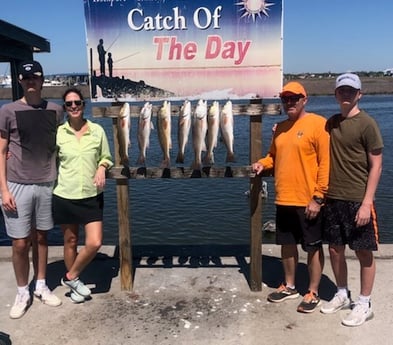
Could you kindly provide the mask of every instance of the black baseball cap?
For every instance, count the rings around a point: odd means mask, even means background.
[[[43,77],[43,70],[41,64],[38,62],[33,60],[29,60],[21,63],[18,68],[18,76],[20,81],[28,76],[33,75],[41,77]]]

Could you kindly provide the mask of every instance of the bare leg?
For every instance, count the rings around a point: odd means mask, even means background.
[[[75,232],[74,236],[70,236],[72,245],[72,249],[69,254],[69,261],[66,265],[68,270],[68,278],[71,279],[78,277],[88,264],[93,260],[102,244],[103,231],[102,230],[102,222],[100,221],[90,223],[85,226],[85,231],[86,237],[85,242],[85,246],[81,248],[78,255],[76,255],[76,250],[77,240],[75,243]],[[71,262],[72,257],[73,259],[72,265],[68,266]]]
[[[317,294],[318,294],[318,291],[323,269],[324,263],[324,258],[323,249],[322,247],[319,249],[308,253],[308,267],[309,275],[310,279],[309,290]]]
[[[291,286],[295,286],[295,280],[296,270],[298,262],[298,254],[297,245],[282,245],[281,248],[281,254],[283,265],[284,272],[285,276],[285,280],[286,284]]]
[[[60,226],[63,232],[64,240],[64,261],[68,272],[73,265],[77,256],[77,248],[79,236],[79,224],[65,224]]]
[[[46,275],[48,256],[48,254],[47,231],[37,230],[39,229],[32,229],[32,255],[33,261],[34,275],[36,280],[41,279],[46,279]]]
[[[347,274],[348,276],[347,267],[345,256],[345,246],[330,245],[329,248],[330,259],[333,272],[335,276],[337,287],[348,287],[348,281]]]
[[[372,251],[364,250],[355,251],[360,263],[360,269],[361,287],[360,294],[364,296],[370,296],[372,291],[373,286],[376,272],[376,266],[374,258]]]
[[[29,273],[29,253],[31,242],[30,236],[29,238],[17,239],[12,239],[12,258],[13,266],[17,284],[20,287],[28,285]]]

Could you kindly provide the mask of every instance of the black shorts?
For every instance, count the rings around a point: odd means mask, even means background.
[[[84,225],[96,221],[103,221],[103,212],[104,200],[103,193],[101,193],[96,196],[88,198],[75,200],[62,198],[53,194],[52,206],[54,222],[56,224],[82,224]]]
[[[306,219],[305,214],[305,207],[291,206],[286,206],[276,205],[276,244],[282,245],[289,244],[301,244],[304,251],[309,252],[313,251],[322,247],[322,231],[321,216],[320,214],[312,220]]]
[[[378,233],[377,218],[374,205],[371,210],[371,219],[369,223],[363,226],[359,227],[356,226],[355,221],[356,214],[361,205],[361,202],[346,201],[331,199],[327,199],[325,206],[325,217],[323,234],[324,240],[333,245],[347,245],[353,250],[369,250],[374,251],[378,249]]]

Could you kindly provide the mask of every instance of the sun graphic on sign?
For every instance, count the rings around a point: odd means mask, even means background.
[[[244,0],[241,2],[235,4],[239,6],[244,6],[238,11],[244,11],[244,12],[241,17],[241,18],[246,17],[252,18],[255,23],[256,17],[262,18],[262,14],[266,16],[267,17],[269,16],[268,11],[270,6],[274,5],[274,3],[268,3],[267,1],[263,0]]]

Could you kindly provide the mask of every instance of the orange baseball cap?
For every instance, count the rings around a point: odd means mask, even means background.
[[[307,98],[307,94],[304,88],[300,83],[296,82],[288,82],[283,88],[281,94],[280,92],[280,96],[286,93],[290,93],[298,95],[302,95]]]

